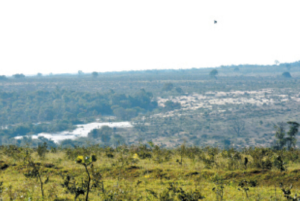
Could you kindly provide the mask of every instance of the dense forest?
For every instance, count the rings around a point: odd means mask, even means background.
[[[20,136],[44,132],[54,132],[75,129],[74,125],[91,121],[93,121],[98,117],[110,115],[115,116],[120,120],[127,120],[152,110],[158,107],[157,102],[153,100],[152,94],[142,89],[132,95],[118,94],[111,90],[110,92],[102,94],[98,93],[86,93],[73,91],[69,91],[56,89],[55,91],[12,92],[0,92],[0,118],[3,128],[0,133],[2,137],[10,138],[16,136]]]
[[[0,117],[2,125],[8,125],[8,124],[33,122],[32,123],[49,121],[67,119],[78,119],[86,117],[95,117],[99,115],[115,115],[121,119],[129,119],[138,115],[138,113],[142,113],[153,110],[157,107],[157,102],[152,101],[152,93],[141,90],[132,96],[128,96],[124,94],[117,94],[112,91],[106,94],[94,93],[96,94],[62,90],[57,90],[51,92],[47,91],[23,92],[13,92],[9,93],[5,92],[0,92]]]

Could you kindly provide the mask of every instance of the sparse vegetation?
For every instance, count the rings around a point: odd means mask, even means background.
[[[283,200],[297,200],[299,184],[297,180],[300,171],[299,160],[294,158],[300,154],[299,149],[283,150],[275,150],[263,148],[246,148],[242,150],[236,150],[232,148],[227,150],[221,150],[211,147],[189,147],[183,144],[177,149],[165,149],[151,143],[145,145],[121,146],[114,148],[103,148],[99,146],[81,147],[61,149],[54,153],[47,152],[44,158],[35,158],[38,154],[37,150],[27,147],[2,146],[0,150],[2,157],[1,165],[2,173],[0,185],[0,195],[5,200],[25,199],[38,200],[120,200],[136,200],[140,199],[163,200],[240,200],[246,199],[253,200],[272,200],[281,198]],[[157,161],[157,157],[170,159]],[[273,191],[276,186],[282,191]],[[249,158],[249,162],[245,165],[245,158]],[[9,187],[5,190],[2,186]]]
[[[288,67],[284,64],[261,67],[244,65],[216,68],[218,79],[212,79],[208,76],[212,69],[196,69],[172,71],[152,71],[120,73],[98,73],[97,78],[92,79],[90,74],[80,72],[76,75],[60,76],[29,76],[25,79],[1,78],[0,106],[1,110],[0,151],[1,155],[0,166],[2,173],[0,183],[0,197],[5,200],[168,200],[297,200],[295,193],[299,194],[298,180],[300,169],[298,125],[300,112],[299,79],[300,63],[295,62],[289,67],[294,79],[283,79],[282,72]],[[87,137],[64,140],[58,144],[41,136],[37,140],[29,135],[43,132],[72,131],[80,124],[91,122],[117,122],[122,120],[130,121],[133,126],[124,128],[100,127],[86,133]],[[15,136],[26,136],[22,139],[14,139]]]

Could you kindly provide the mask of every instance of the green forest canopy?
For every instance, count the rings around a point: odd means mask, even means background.
[[[152,93],[141,90],[133,95],[132,96],[124,94],[117,94],[112,91],[108,93],[91,93],[62,90],[56,90],[53,91],[17,92],[0,92],[0,118],[2,125],[7,125],[19,123],[27,123],[44,122],[58,120],[64,120],[77,119],[102,115],[114,115],[123,120],[127,120],[138,115],[138,113],[141,113],[153,110],[158,106],[157,102],[152,100]]]

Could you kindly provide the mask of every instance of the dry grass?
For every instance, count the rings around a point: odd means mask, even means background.
[[[175,161],[181,157],[176,154],[172,156],[170,160],[159,164],[154,162],[153,158],[147,159],[140,159],[134,163],[132,161],[122,167],[119,161],[120,153],[115,153],[115,158],[107,158],[103,152],[98,154],[98,159],[94,164],[94,168],[100,171],[104,185],[106,195],[110,194],[115,195],[114,200],[159,200],[146,190],[154,191],[158,195],[168,188],[170,183],[182,188],[186,192],[198,189],[205,198],[203,200],[216,200],[216,195],[212,189],[217,187],[216,180],[220,177],[224,179],[224,195],[223,200],[246,200],[245,194],[242,190],[238,190],[238,183],[243,180],[257,180],[258,187],[251,187],[248,193],[249,197],[247,200],[275,200],[275,196],[279,199],[283,200],[283,194],[279,187],[279,183],[281,182],[287,185],[293,184],[292,193],[299,193],[300,165],[297,163],[290,163],[288,171],[282,172],[275,169],[266,170],[251,168],[228,171],[226,159],[218,156],[216,160],[219,166],[211,169],[207,169],[202,161],[197,159],[194,160],[184,157],[182,165]],[[45,186],[45,200],[54,200],[59,198],[66,200],[74,200],[74,195],[67,193],[65,189],[60,185],[64,182],[60,175],[70,175],[75,177],[78,183],[87,178],[84,167],[72,160],[68,159],[64,151],[59,151],[56,153],[47,153],[45,159],[40,159],[36,153],[31,154],[36,163],[41,163],[42,179],[45,180],[48,174],[50,180]],[[4,200],[27,200],[30,196],[32,200],[42,200],[39,182],[34,178],[26,178],[23,173],[26,169],[22,164],[22,159],[17,160],[2,154],[2,164],[8,164],[8,168],[1,170],[1,179],[4,187],[2,195]],[[90,194],[89,200],[100,200],[105,196],[100,188],[93,188]],[[53,164],[55,167],[47,168],[44,164]],[[129,159],[133,156],[130,153],[123,155]],[[81,194],[78,199],[84,199]]]

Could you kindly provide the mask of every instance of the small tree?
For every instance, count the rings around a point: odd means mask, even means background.
[[[280,150],[284,147],[286,143],[285,134],[286,134],[285,132],[284,123],[282,122],[280,123],[277,124],[279,125],[275,125],[275,127],[276,131],[275,136],[277,140],[276,143],[275,148]]]
[[[7,77],[4,75],[0,75],[0,80],[7,80]]]
[[[92,155],[91,157],[85,156],[86,157],[82,156],[78,156],[76,160],[76,162],[84,166],[87,174],[88,175],[87,182],[86,199],[84,200],[88,201],[88,197],[90,189],[90,183],[92,178],[91,177],[90,173],[88,169],[88,166],[92,166],[90,167],[93,168],[93,161],[94,163],[97,159],[96,160],[96,155]]]
[[[92,75],[95,79],[98,75],[98,73],[96,72],[92,72]]]
[[[287,139],[286,137],[287,147],[289,151],[292,147],[295,147],[296,143],[296,134],[298,133],[298,129],[300,125],[296,122],[294,122],[291,121],[287,123],[290,125],[290,128],[288,132],[287,133]]]
[[[175,89],[177,93],[178,93],[182,94],[183,92],[182,88],[180,87],[176,87]]]
[[[300,125],[299,123],[290,121],[288,122],[287,122],[290,126],[289,130],[287,133],[285,132],[284,123],[279,123],[279,124],[275,126],[276,130],[275,136],[277,140],[275,145],[274,148],[277,149],[281,150],[286,144],[288,149],[289,150],[296,145],[296,134],[298,133],[298,129]]]
[[[38,145],[37,152],[39,156],[39,157],[44,159],[47,152],[47,149],[48,147],[46,142],[45,141],[42,145],[40,144]]]
[[[44,198],[45,194],[44,193],[44,184],[47,184],[49,181],[49,175],[46,175],[46,179],[44,180],[43,181],[42,177],[45,171],[42,168],[40,164],[34,162],[29,151],[27,149],[26,151],[23,157],[24,157],[24,170],[25,168],[24,176],[28,178],[35,178],[39,181],[41,190],[42,197]]]
[[[292,77],[290,73],[288,72],[284,72],[283,74],[282,72],[282,76],[286,78],[291,78]]]
[[[213,182],[214,182],[216,186],[212,189],[213,193],[215,193],[216,197],[216,200],[219,201],[223,201],[224,194],[224,190],[225,186],[224,178],[218,175],[215,175],[213,178]]]
[[[216,69],[212,69],[214,70],[210,71],[209,75],[211,76],[209,77],[216,78],[217,74],[218,76],[218,71]]]
[[[181,108],[181,104],[178,102],[174,102],[170,100],[166,101],[164,105],[165,105],[165,109],[166,111],[170,111],[176,109],[180,109]]]
[[[110,141],[111,137],[113,134],[113,129],[108,126],[103,126],[99,129],[93,129],[89,134],[88,132],[88,137],[91,138],[98,139],[100,138],[102,142],[107,143]]]
[[[174,87],[172,83],[165,83],[162,90],[165,91],[171,91],[173,88]]]
[[[240,188],[238,188],[239,192],[240,190],[244,191],[245,194],[247,199],[249,198],[248,192],[250,189],[248,188],[252,187],[256,187],[257,186],[257,182],[255,181],[249,180],[251,181],[242,180],[244,181],[240,181],[238,185]]]
[[[76,182],[75,178],[70,176],[71,175],[63,176],[65,175],[61,175],[63,180],[64,180],[62,184],[61,184],[63,188],[65,188],[67,193],[75,194],[74,200],[76,201],[77,197],[81,195],[84,195],[85,193],[84,187],[83,187],[84,185],[82,181],[81,186]]]
[[[238,137],[242,136],[241,135],[245,130],[245,122],[242,120],[238,119],[233,121],[232,122],[230,126],[229,131],[229,132],[233,133]]]
[[[186,154],[186,147],[185,142],[178,148],[177,149],[177,150],[180,155],[180,161],[177,159],[176,163],[177,161],[181,166],[183,163],[183,158]]]
[[[78,75],[81,76],[84,74],[82,70],[78,70]]]
[[[21,78],[25,78],[25,75],[23,74],[14,74],[13,77],[18,79]]]
[[[235,67],[234,70],[236,72],[240,71],[239,70],[239,67]]]

